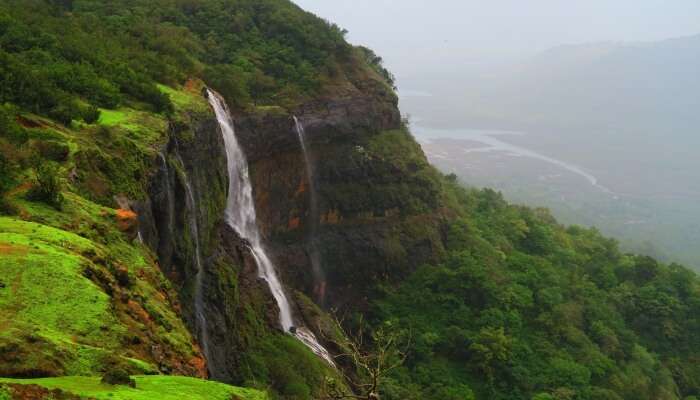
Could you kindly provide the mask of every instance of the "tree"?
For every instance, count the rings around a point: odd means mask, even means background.
[[[395,324],[391,322],[386,323],[369,335],[365,334],[364,323],[361,319],[356,335],[352,336],[343,331],[340,347],[345,349],[345,353],[338,355],[335,359],[344,360],[355,370],[350,373],[343,372],[345,380],[351,385],[352,391],[348,390],[345,386],[331,378],[327,378],[325,385],[326,399],[331,400],[353,399],[364,400],[380,400],[380,388],[387,378],[390,372],[399,367],[405,362],[407,355],[406,349],[409,345],[410,340],[405,340],[403,334],[395,329]],[[337,325],[342,328],[342,324],[338,321]],[[368,336],[370,342],[365,341]]]
[[[509,359],[512,343],[512,339],[505,334],[503,328],[493,328],[487,327],[481,329],[474,341],[469,348],[474,364],[488,379],[492,383],[499,366]]]
[[[61,209],[64,199],[62,192],[62,184],[60,176],[60,167],[56,162],[38,160],[34,168],[36,179],[36,184],[29,194],[30,199],[44,202],[58,209]]]
[[[274,89],[275,83],[274,79],[266,75],[260,70],[256,70],[253,74],[250,84],[250,92],[255,106],[257,106],[260,102],[268,97],[272,89]]]

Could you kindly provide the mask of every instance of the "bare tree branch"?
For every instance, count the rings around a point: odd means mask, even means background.
[[[343,334],[341,339],[342,343],[337,343],[346,351],[334,358],[347,360],[345,369],[339,370],[342,377],[350,386],[349,388],[332,378],[327,378],[325,388],[325,400],[357,399],[362,400],[380,400],[379,390],[384,380],[391,371],[403,365],[407,357],[407,350],[410,345],[410,334],[404,349],[399,348],[402,336],[388,324],[368,334],[364,320],[361,316],[354,335],[348,334],[343,328],[342,320],[336,319],[336,323]]]

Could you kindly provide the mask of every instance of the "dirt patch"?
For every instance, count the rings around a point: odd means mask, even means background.
[[[32,183],[30,182],[25,182],[20,185],[14,188],[7,192],[5,196],[9,198],[15,197],[17,194],[22,193],[27,191],[32,187]]]
[[[123,232],[127,232],[131,231],[135,229],[138,223],[137,214],[132,211],[123,209],[118,209],[116,212],[116,217],[118,229]]]
[[[203,379],[208,379],[208,374],[207,365],[205,359],[202,357],[197,356],[190,359],[189,363],[192,368],[196,371],[196,377]],[[199,354],[199,349],[197,349],[197,353]]]
[[[29,247],[21,245],[17,245],[5,243],[0,242],[0,255],[5,255],[22,256],[26,255],[29,251]]]
[[[39,121],[34,120],[27,118],[23,116],[18,116],[16,119],[17,123],[26,128],[37,128],[46,127],[47,125]]]
[[[202,81],[198,79],[194,79],[190,78],[191,79],[188,79],[184,86],[184,89],[189,92],[195,94],[199,95],[203,87],[203,83]]]
[[[66,400],[79,400],[80,396],[75,395],[56,389],[52,390],[36,385],[7,384],[0,386],[8,389],[13,399],[18,400],[41,400],[45,399]]]
[[[138,303],[133,300],[129,300],[127,304],[129,310],[129,314],[138,321],[148,326],[152,324],[152,320],[148,312]]]

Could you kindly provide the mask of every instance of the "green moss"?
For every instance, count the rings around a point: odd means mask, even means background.
[[[177,89],[160,84],[158,84],[158,89],[162,92],[168,95],[175,106],[176,110],[183,110],[183,109],[200,111],[208,109],[208,104],[202,95],[200,95],[198,91],[189,91],[181,88]]]
[[[145,147],[160,139],[167,128],[167,120],[163,117],[159,115],[129,108],[121,108],[117,110],[110,110],[102,109],[100,118],[98,122],[101,126],[121,129],[116,133],[120,133],[131,139],[139,141],[136,143]]]
[[[33,384],[52,389],[58,389],[78,395],[98,399],[131,400],[178,400],[182,399],[195,400],[229,400],[233,398],[239,398],[243,400],[264,400],[268,398],[263,392],[254,390],[235,387],[216,382],[200,380],[191,378],[170,376],[135,376],[136,388],[130,388],[126,386],[113,386],[100,383],[100,378],[78,377],[69,377],[23,380],[0,378],[0,382],[14,384]]]
[[[125,109],[120,110],[116,110],[100,109],[101,114],[98,122],[99,124],[107,126],[113,126],[117,125],[126,121],[128,117],[128,113]]]

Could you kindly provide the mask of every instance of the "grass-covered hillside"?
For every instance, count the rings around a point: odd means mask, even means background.
[[[18,398],[38,398],[33,396],[45,396],[54,400],[87,398],[100,400],[104,399],[115,400],[179,400],[183,399],[198,400],[264,400],[268,398],[263,392],[247,389],[238,388],[214,382],[182,377],[156,376],[135,376],[135,388],[127,386],[113,386],[100,383],[99,378],[79,377],[70,377],[21,380],[15,379],[0,379],[0,400],[11,399],[13,395]]]
[[[18,135],[4,143],[13,174],[2,176],[8,190],[1,196],[4,215],[0,218],[0,376],[21,376],[93,375],[122,363],[129,371],[142,373],[171,372],[199,376],[206,376],[205,362],[178,312],[177,294],[163,275],[151,252],[137,240],[135,213],[118,207],[111,196],[138,196],[145,181],[148,159],[154,157],[156,144],[165,136],[167,124],[163,118],[127,107],[116,110],[106,110],[95,124],[76,124],[66,127],[28,112],[19,113],[17,119],[3,114],[3,133]],[[179,96],[196,98],[188,92],[181,91]],[[188,107],[196,108],[194,99]]]

